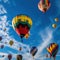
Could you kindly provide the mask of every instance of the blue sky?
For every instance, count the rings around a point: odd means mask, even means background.
[[[12,60],[16,59],[15,56],[15,55],[20,54],[24,55],[23,56],[23,60],[30,59],[28,60],[33,60],[33,59],[29,52],[26,51],[30,51],[31,47],[36,46],[38,49],[38,51],[35,57],[35,60],[50,60],[50,58],[46,58],[42,59],[44,57],[43,55],[47,54],[48,52],[47,53],[46,48],[50,43],[54,42],[58,44],[60,46],[60,0],[50,0],[51,5],[47,12],[45,13],[41,12],[38,8],[38,2],[41,0],[0,0],[0,23],[1,21],[0,26],[0,32],[1,30],[0,35],[1,36],[3,37],[2,42],[1,44],[0,42],[0,46],[2,43],[4,46],[4,48],[2,49],[0,49],[0,55],[2,54],[7,55],[3,58],[0,59],[7,60],[7,56],[10,52],[13,56],[14,55],[12,59]],[[25,14],[31,17],[32,19],[33,24],[30,30],[30,37],[27,39],[23,38],[23,43],[21,43],[20,38],[14,30],[13,31],[12,25],[12,21],[13,17],[14,17],[19,14]],[[13,40],[14,42],[13,46],[10,46],[9,43],[10,40]],[[55,28],[56,29],[52,28],[52,25],[53,23],[57,24],[57,27]],[[60,55],[60,50],[59,51],[56,58],[56,60],[60,59],[60,56],[57,56]],[[22,47],[22,51],[20,51],[22,52],[18,51],[18,48],[21,46]],[[58,22],[53,21],[55,20],[53,19],[58,18],[59,20]],[[4,28],[6,28],[6,29],[5,33],[4,30],[3,32]],[[38,57],[41,55],[42,57]],[[4,36],[7,35],[7,37]],[[4,43],[7,42],[7,44]],[[28,56],[27,58],[25,57]],[[40,58],[41,58],[41,59],[37,59]],[[60,47],[58,48],[60,49]]]

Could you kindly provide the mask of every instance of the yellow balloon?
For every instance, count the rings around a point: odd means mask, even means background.
[[[55,28],[58,26],[56,24],[52,24],[52,27]]]
[[[29,33],[25,35],[25,38],[28,38],[30,34]]]
[[[28,25],[32,26],[32,20],[29,16],[25,15],[18,15],[14,17],[12,21],[12,25],[15,30],[15,26],[13,25],[15,25],[19,22],[26,23],[28,22]]]
[[[58,22],[58,18],[55,18],[55,21]]]
[[[9,43],[11,46],[15,43],[11,40],[10,39]]]

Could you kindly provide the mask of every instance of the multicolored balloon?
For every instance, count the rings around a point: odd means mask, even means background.
[[[48,53],[49,51],[50,56],[54,58],[54,60],[55,60],[56,55],[58,51],[59,46],[57,46],[59,45],[55,43],[51,43],[49,47],[47,49]]]
[[[21,38],[22,38],[27,34],[28,34],[29,31],[32,25],[32,20],[29,16],[25,15],[17,15],[17,16],[13,18],[12,23],[12,25],[14,29]]]
[[[37,54],[38,49],[36,47],[32,47],[32,50],[31,48],[30,53],[33,55],[31,56],[35,56],[36,52]]]
[[[42,12],[46,12],[50,7],[51,4],[50,4],[49,0],[40,0],[40,2],[38,4],[39,11],[40,9]]]
[[[4,31],[6,31],[6,28],[4,28]]]

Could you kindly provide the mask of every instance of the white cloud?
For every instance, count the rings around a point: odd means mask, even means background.
[[[3,0],[5,4],[6,3],[10,1],[9,0]]]
[[[0,0],[0,2],[9,3],[9,0]]]
[[[4,14],[7,13],[7,12],[4,7],[4,6],[0,4],[0,14]]]
[[[51,41],[52,35],[52,31],[50,29],[47,29],[43,32],[46,32],[46,37],[45,34],[41,34],[40,36],[41,36],[43,41],[41,45],[39,46],[38,47],[38,51],[35,57],[36,58],[42,58],[38,56],[40,56],[40,53],[41,55],[43,51]]]
[[[26,52],[30,50],[30,47],[29,46],[19,42],[16,41],[18,40],[16,40],[11,36],[9,34],[9,29],[11,28],[6,26],[9,25],[10,25],[8,21],[7,20],[7,16],[5,15],[1,16],[0,17],[0,28],[1,26],[0,35],[3,37],[2,42],[2,43],[0,43],[1,46],[3,44],[4,46],[11,47],[9,48],[19,51],[17,52],[21,52],[19,50],[20,46],[22,49],[21,53],[26,55],[28,53]],[[13,46],[10,46],[9,43],[10,40],[13,40],[14,42]],[[5,54],[9,55],[6,53],[6,54],[1,52],[0,55],[7,55]],[[12,51],[7,51],[13,55],[14,55],[16,54],[12,53]],[[6,28],[6,31],[4,31],[4,28]],[[3,59],[1,58],[2,60],[6,60],[3,58]],[[27,60],[29,58],[28,56]],[[6,44],[4,43],[7,42]],[[6,37],[6,35],[7,35],[7,36]],[[7,56],[6,57],[7,59]]]

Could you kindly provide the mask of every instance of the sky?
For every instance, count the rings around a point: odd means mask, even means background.
[[[0,41],[0,46],[3,45],[4,45],[4,48],[2,49],[0,48],[0,58],[2,60],[8,60],[8,54],[12,54],[12,59],[10,60],[16,60],[16,56],[19,54],[21,54],[23,56],[23,60],[52,60],[52,59],[44,57],[46,56],[44,55],[49,54],[46,49],[49,44],[55,42],[53,43],[57,43],[60,47],[60,0],[50,0],[51,5],[49,9],[44,13],[38,9],[38,4],[40,0],[0,0],[0,36],[2,36],[2,41]],[[30,31],[30,35],[28,39],[23,38],[23,42],[21,42],[21,39],[18,35],[14,30],[12,26],[12,19],[16,16],[20,14],[24,14],[27,15],[31,18],[33,23],[31,28]],[[33,58],[30,53],[30,51],[33,46],[37,47],[38,51],[34,57],[34,59]],[[56,60],[59,60],[60,58],[60,48],[59,46],[59,50],[56,57]],[[14,41],[14,43],[11,47],[9,44],[9,41],[12,40]],[[57,26],[55,29],[54,27],[53,29],[52,24],[56,24]],[[58,18],[58,22],[54,22],[56,21],[53,19]],[[20,51],[19,52],[19,47],[22,47],[22,50]],[[2,55],[6,55],[3,57],[1,57]],[[3,30],[6,29],[6,31]]]

